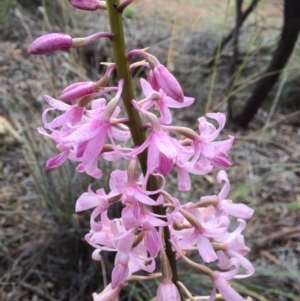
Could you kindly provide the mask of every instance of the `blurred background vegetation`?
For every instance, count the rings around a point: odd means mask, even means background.
[[[246,130],[236,118],[253,94],[257,83],[264,78],[281,39],[285,4],[297,6],[298,0],[224,1],[220,0],[202,1],[165,0],[162,6],[160,0],[138,0],[123,14],[128,49],[150,47],[150,51],[177,76],[187,95],[197,97],[194,107],[174,112],[178,124],[195,127],[197,118],[207,111],[221,111],[226,113],[230,121],[222,136],[234,133],[235,144],[229,155],[233,165],[228,172],[232,184],[231,199],[236,202],[244,202],[255,208],[256,214],[249,222],[245,237],[252,250],[250,258],[255,264],[257,272],[252,278],[232,283],[241,294],[254,300],[299,300],[300,290],[299,272],[300,265],[299,224],[300,202],[300,134],[299,124],[300,102],[300,62],[299,41],[295,43],[291,56],[251,121]],[[63,0],[2,0],[0,4],[0,155],[0,300],[91,300],[91,292],[99,292],[108,280],[114,258],[104,257],[106,268],[90,259],[91,249],[82,239],[89,229],[89,215],[73,213],[76,200],[89,184],[94,188],[106,187],[112,165],[101,162],[104,177],[99,181],[94,181],[82,174],[76,174],[74,164],[68,163],[55,170],[45,171],[45,161],[56,153],[54,144],[37,133],[36,128],[42,125],[40,114],[47,107],[42,96],[48,94],[56,98],[65,86],[76,81],[97,80],[105,69],[98,63],[113,60],[111,48],[107,41],[96,42],[83,49],[55,53],[45,57],[32,57],[27,54],[26,49],[34,38],[49,32],[64,32],[74,36],[84,36],[100,30],[108,30],[106,12],[79,12]],[[190,194],[177,195],[183,201],[196,201],[201,195],[217,193],[220,187],[212,174],[201,179],[197,178]],[[157,283],[142,283],[127,288],[119,300],[149,300],[154,297]],[[182,268],[180,279],[197,295],[209,295],[211,287],[207,280]],[[139,94],[138,75],[145,75],[142,68],[135,75],[135,84]],[[241,25],[241,16],[250,8],[250,13]],[[174,175],[169,186],[170,191],[175,187],[176,179]],[[221,48],[222,42],[231,32],[231,39]]]

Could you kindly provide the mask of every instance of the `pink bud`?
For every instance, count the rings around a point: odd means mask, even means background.
[[[73,38],[68,35],[57,33],[48,34],[41,37],[37,39],[32,43],[28,49],[28,53],[32,54],[41,55],[49,53],[53,51],[60,50],[67,50],[71,48],[78,48],[88,44],[102,37],[106,37],[112,39],[114,35],[110,32],[98,32],[87,37],[79,38]]]
[[[111,286],[111,284],[110,283],[100,294],[94,293],[92,294],[93,300],[94,301],[114,301],[118,300],[118,296],[122,288],[122,286],[121,284],[114,288],[114,290]]]
[[[181,299],[177,288],[174,283],[170,282],[166,283],[162,282],[159,287],[157,293],[156,301],[180,301]]]
[[[90,94],[94,93],[95,89],[95,83],[91,81],[87,81],[89,82],[81,82],[75,83],[70,85],[64,89],[59,97],[59,99],[66,101],[72,101],[79,98],[83,97]]]
[[[78,9],[90,11],[96,11],[98,8],[99,1],[97,0],[68,0],[71,5]]]
[[[169,96],[178,102],[182,103],[184,100],[184,94],[180,85],[176,79],[168,70],[164,65],[160,64],[159,64],[155,66],[153,75],[154,75],[156,81],[163,91]]]
[[[72,37],[68,35],[64,34],[57,33],[53,33],[51,34],[47,34],[43,36],[40,37],[33,42],[28,49],[28,53],[37,55],[41,55],[46,54],[53,51],[60,50],[68,50],[72,45]]]

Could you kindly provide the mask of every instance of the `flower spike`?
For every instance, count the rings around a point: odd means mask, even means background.
[[[178,191],[192,191],[192,175],[206,175],[214,169],[232,166],[227,157],[227,152],[233,144],[234,137],[229,135],[227,140],[217,139],[225,125],[226,117],[223,113],[210,113],[198,118],[198,130],[173,124],[172,110],[190,106],[195,98],[185,96],[182,88],[172,73],[153,55],[147,52],[148,48],[131,50],[126,55],[122,24],[122,15],[125,8],[136,0],[68,0],[73,7],[86,11],[107,10],[112,32],[99,32],[86,37],[74,38],[66,34],[56,33],[47,34],[35,40],[28,49],[28,53],[40,55],[55,51],[81,47],[104,36],[111,40],[116,62],[102,63],[108,67],[99,78],[71,84],[64,89],[58,99],[45,95],[45,99],[50,106],[42,114],[43,128],[37,128],[40,133],[54,140],[59,153],[47,161],[46,168],[58,167],[68,159],[77,163],[76,172],[84,172],[98,180],[102,175],[100,160],[112,161],[110,174],[108,192],[93,182],[76,200],[75,212],[90,211],[89,231],[85,236],[86,242],[94,248],[91,259],[98,261],[104,258],[103,252],[116,252],[110,283],[100,294],[93,293],[93,301],[117,301],[120,290],[131,282],[162,277],[155,301],[182,301],[181,291],[192,300],[199,300],[178,282],[176,260],[181,258],[198,272],[211,278],[212,294],[201,299],[214,301],[218,291],[226,301],[243,301],[242,297],[230,286],[229,280],[250,277],[254,272],[254,267],[246,257],[250,250],[245,244],[242,232],[246,226],[245,220],[252,216],[254,210],[243,204],[237,204],[227,199],[230,192],[230,183],[225,170],[217,173],[217,182],[223,185],[218,195],[206,196],[193,195],[200,191],[194,188],[189,202],[180,202],[181,193],[166,191],[175,188],[167,184],[170,177],[177,181]],[[140,83],[144,95],[142,99],[136,99],[131,79],[133,71],[141,67],[147,71]],[[192,260],[186,255],[193,251],[201,257],[201,263]],[[156,268],[156,260],[159,256],[162,273],[152,274]],[[239,225],[231,231],[230,221],[235,218]],[[120,169],[115,162],[122,159],[127,166]],[[109,84],[117,81],[111,75],[115,68],[119,84]],[[138,271],[147,272],[147,276],[131,276]],[[136,55],[141,57],[142,61],[130,62],[131,58]],[[206,263],[211,263],[223,271],[212,270]],[[128,115],[120,115],[124,107]],[[125,105],[119,105],[122,97]],[[57,109],[60,113],[52,115]],[[63,101],[75,102],[69,104]],[[132,136],[132,141],[126,142]]]

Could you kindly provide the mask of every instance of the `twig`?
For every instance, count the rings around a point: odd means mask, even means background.
[[[254,245],[254,248],[256,251],[263,248],[270,246],[275,242],[281,241],[290,238],[290,235],[292,235],[296,234],[300,236],[300,227],[296,227],[274,233],[270,235],[265,236],[257,240]]]
[[[41,297],[42,297],[50,301],[58,301],[52,297],[48,295],[40,288],[32,285],[28,283],[24,282],[23,284],[22,282],[22,286],[27,289],[35,293]]]

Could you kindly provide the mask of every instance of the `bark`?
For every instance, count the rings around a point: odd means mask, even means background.
[[[234,122],[241,127],[246,128],[255,115],[257,111],[276,82],[282,70],[285,66],[292,53],[298,37],[300,29],[300,0],[284,0],[284,22],[281,37],[270,64],[264,73],[269,73],[272,75],[266,76],[262,75],[262,79],[257,84],[251,96],[248,100],[245,106],[239,114],[234,118]]]
[[[234,36],[236,31],[236,27],[235,27],[224,37],[223,37],[220,45],[217,45],[214,51],[213,59],[209,62],[208,67],[211,67],[215,61],[215,60],[219,51],[220,53],[222,50]],[[246,10],[241,14],[240,21],[238,28],[240,28],[249,15],[255,8],[257,5],[259,1],[260,0],[252,0],[252,1]]]
[[[239,57],[239,35],[240,27],[242,23],[241,21],[242,19],[242,10],[243,0],[236,0],[236,22],[232,45],[233,47],[233,55],[230,64],[230,75],[231,79],[228,85],[228,90],[227,88],[229,95],[235,84],[235,79],[234,75],[236,71],[238,63]],[[228,117],[231,121],[233,117],[232,113],[232,109],[233,97],[229,97],[228,100]]]

